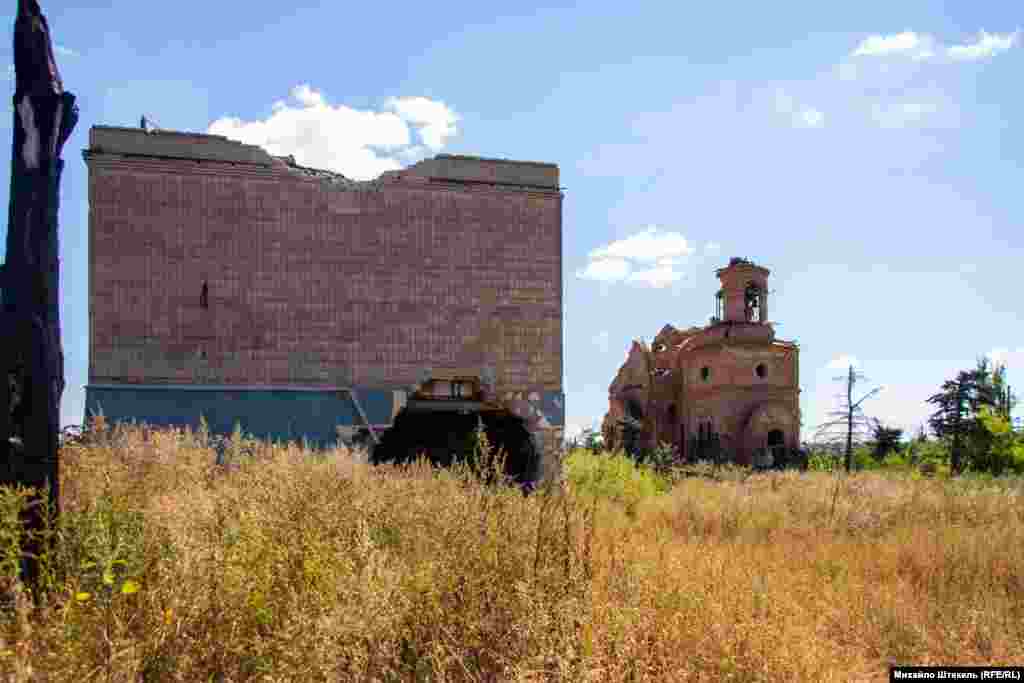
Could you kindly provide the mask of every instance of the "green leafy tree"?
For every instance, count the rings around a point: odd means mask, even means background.
[[[971,464],[973,469],[999,475],[1009,473],[1024,474],[1024,437],[1013,430],[1009,419],[1001,414],[1001,409],[984,406],[979,409],[978,421],[980,429],[985,433],[988,449]]]
[[[883,461],[889,453],[894,452],[899,453],[902,449],[902,443],[903,429],[897,428],[885,427],[881,422],[876,420],[873,430],[873,457],[878,461]]]
[[[960,371],[955,378],[944,382],[940,391],[926,400],[937,408],[928,421],[937,436],[950,441],[950,466],[953,474],[960,474],[967,464],[965,455],[982,458],[987,438],[985,431],[980,429],[977,417],[982,406],[994,408],[997,404],[997,391],[986,359],[981,359],[975,369],[968,371]]]
[[[1017,404],[1017,400],[1010,386],[1006,380],[1006,364],[995,362],[990,375],[992,390],[995,395],[996,403],[995,408],[1000,415],[1007,420],[1011,420],[1011,415],[1013,410]]]

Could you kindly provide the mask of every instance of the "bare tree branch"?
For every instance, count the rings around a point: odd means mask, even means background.
[[[836,445],[845,439],[845,468],[848,473],[852,468],[852,455],[853,445],[864,443],[869,436],[876,421],[864,415],[860,406],[865,400],[878,393],[883,387],[873,389],[856,401],[853,400],[853,389],[856,383],[866,378],[850,365],[845,376],[835,378],[836,381],[843,381],[846,385],[844,393],[838,394],[839,408],[828,413],[828,420],[820,425],[815,432],[815,441]]]

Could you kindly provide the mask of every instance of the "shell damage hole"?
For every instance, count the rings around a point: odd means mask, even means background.
[[[413,462],[422,455],[435,466],[449,467],[458,461],[465,461],[473,456],[475,430],[480,420],[493,451],[501,449],[505,457],[504,473],[518,483],[524,485],[535,483],[539,461],[533,441],[524,420],[506,412],[496,412],[418,411],[405,408],[398,413],[391,427],[382,433],[379,443],[373,450],[371,461],[375,464],[407,464]]]

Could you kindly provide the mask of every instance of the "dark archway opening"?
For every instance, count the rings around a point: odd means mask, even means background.
[[[625,415],[620,421],[622,440],[622,448],[629,456],[636,457],[640,455],[641,435],[644,417],[644,412],[640,401],[635,398],[629,398],[625,400]]]
[[[782,430],[774,429],[768,432],[767,437],[767,451],[770,458],[770,463],[775,466],[780,466],[786,462],[785,452],[784,437]]]
[[[678,420],[676,407],[674,403],[669,405],[666,416],[668,425],[667,433],[669,442],[674,448],[678,448]]]
[[[626,402],[626,412],[629,417],[635,420],[642,421],[643,419],[643,409],[639,401],[635,399],[628,399]]]
[[[391,428],[382,433],[378,445],[372,449],[371,461],[375,464],[405,464],[413,462],[423,454],[435,466],[449,467],[458,462],[466,462],[473,458],[477,425],[482,424],[492,451],[500,449],[504,456],[504,474],[520,485],[528,487],[536,483],[539,466],[539,459],[535,445],[524,420],[506,412],[421,411],[404,408],[396,417]]]
[[[692,435],[688,446],[689,460],[694,461],[703,461],[721,464],[725,459],[726,454],[722,447],[721,435],[714,431],[713,422],[709,419],[705,418],[698,421],[696,433]]]
[[[748,322],[762,322],[761,305],[762,292],[760,287],[753,283],[748,283],[744,293],[745,305],[745,317]]]

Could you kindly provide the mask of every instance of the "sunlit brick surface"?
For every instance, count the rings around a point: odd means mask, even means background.
[[[404,386],[415,382],[420,368],[495,368],[498,391],[561,391],[561,195],[558,189],[447,180],[416,174],[416,167],[369,184],[340,184],[303,174],[281,162],[258,164],[112,154],[94,146],[85,153],[90,169],[90,382],[343,385]],[[208,308],[201,305],[202,283],[208,284]],[[471,169],[490,162],[459,162]]]

